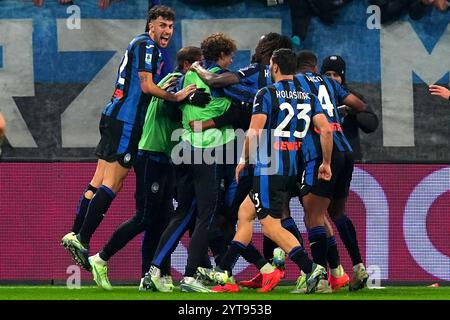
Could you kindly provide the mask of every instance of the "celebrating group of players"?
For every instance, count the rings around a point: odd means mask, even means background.
[[[266,34],[260,39],[249,66],[236,72],[227,71],[237,50],[234,40],[221,33],[211,35],[202,41],[201,47],[186,47],[177,52],[177,70],[159,79],[163,63],[160,49],[168,46],[173,33],[175,14],[171,8],[157,5],[149,10],[147,31],[130,41],[119,68],[113,96],[102,112],[100,123],[101,138],[96,151],[99,160],[93,177],[81,198],[72,231],[63,237],[62,243],[76,261],[93,274],[95,282],[106,290],[112,289],[107,274],[107,261],[137,235],[145,231],[142,246],[142,275],[140,290],[174,291],[170,262],[171,255],[185,232],[189,231],[190,238],[185,273],[180,285],[181,290],[187,292],[238,292],[241,286],[257,289],[261,292],[271,291],[284,276],[285,253],[298,267],[300,272],[295,292],[331,292],[348,285],[350,290],[363,289],[368,277],[360,253],[353,224],[344,212],[353,170],[353,156],[352,149],[342,130],[343,109],[355,113],[366,111],[365,103],[341,85],[346,76],[339,56],[330,56],[322,65],[321,74],[317,73],[317,58],[312,52],[302,51],[297,55],[292,51],[290,39],[277,33]],[[132,166],[136,174],[136,214],[120,225],[103,248],[96,254],[89,256],[89,243]],[[306,252],[300,232],[290,214],[289,203],[292,197],[298,197],[304,209],[311,256]],[[334,222],[353,262],[353,274],[351,279],[342,268],[332,228],[327,216]],[[240,255],[260,270],[253,279],[236,283],[232,275],[233,268]],[[264,253],[260,253],[252,243],[252,229],[256,217],[261,224],[264,235]],[[215,267],[211,265],[208,250],[214,255]],[[239,132],[246,132],[245,139],[239,139]],[[175,211],[173,205],[173,198],[178,203]]]

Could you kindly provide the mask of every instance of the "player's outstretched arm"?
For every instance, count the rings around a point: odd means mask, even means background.
[[[226,87],[230,85],[236,84],[240,82],[239,78],[235,74],[231,72],[226,72],[219,74],[212,73],[207,70],[201,66],[200,62],[194,62],[191,66],[191,70],[195,71],[202,80],[204,82],[210,87],[217,88],[221,88]]]
[[[220,116],[210,119],[202,121],[198,120],[190,121],[189,124],[191,128],[194,132],[198,132],[206,130],[212,128],[221,128],[226,126],[235,124],[238,120],[239,115],[239,111],[233,103],[228,110]]]
[[[146,94],[154,96],[166,100],[166,101],[179,102],[185,99],[185,98],[196,90],[196,86],[192,84],[188,86],[174,94],[167,92],[156,85],[153,81],[153,75],[148,72],[139,72],[139,77],[141,85],[141,90]]]
[[[6,125],[4,118],[1,112],[0,113],[0,145],[3,138],[4,138]]]
[[[320,131],[320,140],[322,152],[322,157],[323,157],[321,166],[319,167],[319,171],[318,178],[326,181],[330,181],[332,176],[331,167],[331,161],[333,146],[333,133],[329,122],[324,114],[316,114],[313,118],[313,123],[316,128]]]
[[[216,125],[213,119],[208,119],[210,120],[203,120],[205,121],[199,120],[193,120],[189,122],[189,124],[193,132],[200,132],[211,128],[215,128],[216,126]]]
[[[439,96],[447,100],[450,100],[450,90],[442,86],[436,85],[430,85],[429,88],[431,95]]]
[[[1,112],[0,113],[0,159],[2,155],[2,147],[1,149],[5,136],[5,128],[6,126],[5,121]]]
[[[343,103],[347,106],[351,108],[356,112],[361,112],[366,111],[367,107],[366,103],[365,103],[353,93],[350,93],[343,101]]]

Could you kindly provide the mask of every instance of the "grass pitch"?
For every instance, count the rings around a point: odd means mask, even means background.
[[[63,286],[0,286],[0,300],[450,300],[450,286],[434,288],[424,287],[411,287],[389,286],[383,289],[364,289],[357,292],[349,292],[347,288],[343,288],[338,292],[331,294],[314,294],[310,295],[302,294],[292,294],[293,286],[278,286],[274,291],[263,294],[256,292],[255,290],[243,288],[240,293],[181,293],[177,287],[173,293],[143,292],[138,292],[137,287],[127,286],[118,286],[114,287],[113,291],[107,292],[97,287],[89,286],[84,286],[79,289],[69,289]]]

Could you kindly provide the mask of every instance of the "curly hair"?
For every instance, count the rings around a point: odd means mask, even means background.
[[[162,5],[156,5],[151,8],[148,12],[148,22],[155,20],[159,17],[161,17],[167,20],[171,21],[175,21],[175,14],[174,10],[169,7]]]
[[[292,44],[290,39],[286,36],[276,33],[272,32],[262,36],[255,49],[255,53],[252,57],[252,63],[260,63],[269,64],[270,59],[274,51],[283,48],[288,49],[292,49]]]
[[[225,55],[229,55],[237,51],[237,47],[235,41],[229,37],[222,33],[216,33],[209,36],[202,41],[201,46],[202,52],[205,60],[210,61],[218,61],[221,56],[222,51]]]

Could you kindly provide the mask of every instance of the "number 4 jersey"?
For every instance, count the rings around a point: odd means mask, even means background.
[[[328,120],[333,130],[333,151],[346,152],[352,152],[352,149],[348,141],[343,132],[341,121],[337,108],[337,106],[343,104],[343,100],[349,95],[349,92],[333,79],[317,74],[308,72],[304,74],[299,74],[294,77],[294,82],[297,86],[301,86],[306,92],[313,94],[317,97]],[[320,133],[315,128],[315,133],[305,137],[303,140],[302,148],[305,162],[310,161],[322,156],[320,141]]]
[[[312,144],[314,135],[319,136],[314,130],[312,120],[315,115],[325,113],[316,96],[303,89],[299,84],[289,80],[283,80],[260,90],[255,98],[253,110],[253,114],[263,114],[267,115],[266,123],[263,131],[259,139],[256,159],[255,176],[276,175],[293,176],[297,175],[298,167],[298,158],[302,144],[302,140]]]

